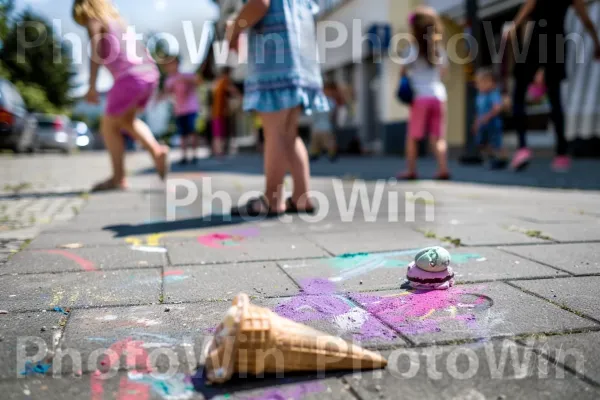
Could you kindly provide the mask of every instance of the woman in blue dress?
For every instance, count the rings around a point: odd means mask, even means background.
[[[252,216],[267,215],[280,215],[284,213],[313,213],[314,209],[308,196],[310,175],[308,152],[303,142],[298,135],[298,122],[300,113],[324,112],[328,110],[328,102],[322,91],[323,85],[318,57],[314,16],[317,10],[314,0],[247,0],[236,19],[228,24],[227,37],[231,49],[236,50],[240,33],[248,29],[248,74],[245,82],[244,111],[256,111],[262,119],[265,138],[264,163],[266,187],[264,196],[250,201],[245,205],[232,209],[232,215]],[[283,202],[283,181],[288,170],[292,176],[294,184],[292,197]]]

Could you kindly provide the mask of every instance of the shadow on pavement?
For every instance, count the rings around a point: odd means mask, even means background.
[[[267,375],[262,378],[254,377],[242,378],[235,376],[228,382],[222,385],[210,385],[206,383],[204,376],[204,367],[200,366],[196,374],[192,377],[192,381],[195,391],[200,393],[208,400],[217,397],[234,395],[238,392],[256,390],[264,390],[273,391],[253,398],[275,399],[302,398],[308,393],[299,393],[295,395],[285,393],[280,386],[285,385],[319,385],[320,380],[331,378],[340,378],[353,372],[325,372],[318,375],[314,373],[309,374],[295,373],[286,373],[284,378],[278,378],[273,375]],[[298,390],[302,391],[302,387]]]
[[[453,182],[506,186],[521,186],[543,188],[574,189],[587,190],[600,190],[600,160],[584,159],[574,160],[571,170],[566,173],[555,173],[550,167],[551,159],[536,158],[525,171],[517,173],[509,170],[492,171],[483,166],[463,165],[454,160],[450,164]],[[380,156],[342,156],[337,163],[331,163],[325,158],[311,164],[311,173],[313,177],[345,178],[350,177],[367,181],[380,180],[387,180],[395,176],[397,172],[403,170],[405,166],[405,161],[402,157]],[[176,164],[171,173],[176,174],[199,173],[197,174],[226,173],[249,175],[263,175],[262,156],[250,154],[240,154],[223,160],[207,159],[200,159],[197,165],[180,166]],[[432,158],[427,157],[419,160],[419,178],[424,179],[432,179],[436,172],[436,163]],[[140,174],[155,174],[153,169],[140,170]]]
[[[161,222],[133,225],[116,225],[104,227],[103,230],[107,231],[111,231],[115,233],[115,238],[156,234],[186,230],[221,227],[226,226],[240,225],[249,222],[259,222],[266,219],[265,217],[250,218],[234,217],[228,214],[215,214],[208,216],[181,220]]]

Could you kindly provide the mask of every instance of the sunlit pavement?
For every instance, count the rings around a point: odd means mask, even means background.
[[[578,161],[568,175],[551,173],[548,160],[538,160],[525,173],[491,172],[481,167],[453,167],[454,182],[419,181],[407,183],[388,180],[403,166],[399,158],[344,158],[332,165],[325,159],[313,164],[313,183],[321,212],[312,218],[295,216],[278,219],[229,219],[227,192],[233,205],[248,192],[263,190],[262,161],[258,156],[246,155],[220,161],[203,158],[196,166],[174,167],[168,186],[153,175],[147,155],[139,153],[127,157],[130,191],[86,195],[93,182],[106,177],[108,158],[103,153],[0,158],[1,177],[0,284],[0,391],[3,399],[151,399],[221,398],[238,399],[356,399],[441,398],[445,399],[594,398],[600,397],[600,258],[600,161]],[[379,351],[391,361],[385,371],[356,373],[300,374],[273,377],[236,379],[225,386],[206,386],[201,378],[202,349],[235,295],[245,291],[254,302],[292,319]],[[408,264],[418,249],[434,245],[446,246],[452,254],[457,284],[451,290],[423,293],[410,291],[402,287]],[[128,349],[139,350],[137,357],[121,357],[118,371],[105,376],[107,354],[123,354]],[[436,174],[433,160],[422,160],[420,174],[425,179]],[[167,377],[149,373],[148,363],[163,373],[172,368]],[[288,179],[284,188],[290,193],[293,184]]]

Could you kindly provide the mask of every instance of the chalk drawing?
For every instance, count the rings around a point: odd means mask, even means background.
[[[310,395],[322,393],[327,391],[327,387],[319,382],[310,382],[291,386],[265,391],[258,395],[247,397],[241,397],[242,400],[300,400],[305,398]]]
[[[87,272],[96,272],[97,268],[93,262],[66,250],[55,249],[53,250],[38,250],[38,252],[49,254],[58,255],[73,261],[78,264],[80,268]]]
[[[166,400],[184,400],[192,398],[194,394],[194,388],[190,377],[182,374],[177,374],[171,377],[162,379],[151,375],[133,372],[128,372],[128,379],[132,382],[145,385],[150,388],[151,388],[154,393]]]
[[[255,228],[248,228],[246,229],[233,230],[228,232],[221,232],[198,236],[197,241],[202,245],[211,248],[220,249],[235,246],[239,246],[244,241],[249,238],[259,236],[259,230]]]
[[[19,373],[23,376],[38,375],[45,375],[50,370],[52,366],[50,363],[40,362],[34,364],[30,362],[26,362],[24,366],[24,370]]]
[[[187,274],[186,276],[184,270],[171,270],[169,271],[165,271],[163,274],[163,278],[165,283],[174,283],[184,281],[190,278]]]
[[[167,249],[163,247],[142,246],[136,245],[132,245],[130,248],[131,250],[150,253],[167,253]]]

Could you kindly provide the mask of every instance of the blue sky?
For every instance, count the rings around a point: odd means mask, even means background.
[[[182,21],[190,21],[193,26],[196,48],[200,42],[201,34],[205,22],[214,19],[218,16],[218,10],[212,1],[208,0],[112,0],[115,4],[129,25],[134,25],[138,33],[146,34],[150,32],[167,33],[173,35],[184,49],[194,44],[186,42]],[[63,36],[73,33],[77,34],[86,44],[87,36],[86,31],[74,23],[71,17],[72,0],[16,0],[17,9],[21,10],[28,7],[45,17],[50,21],[60,21]],[[76,80],[78,84],[84,84],[74,93],[78,95],[87,90],[86,82],[89,76],[88,69],[88,63],[84,61],[84,63],[77,66],[78,74]],[[105,70],[101,73],[98,85],[99,89],[106,90],[112,85],[112,80]],[[181,53],[183,60],[182,69],[193,70],[193,62],[199,60],[191,60],[188,50]]]

